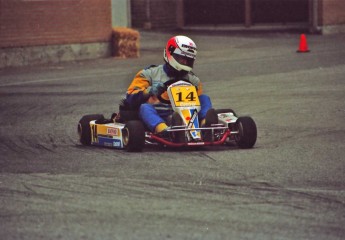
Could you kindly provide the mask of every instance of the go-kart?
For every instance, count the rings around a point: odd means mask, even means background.
[[[129,110],[120,107],[119,113],[113,114],[111,118],[107,119],[101,114],[86,115],[81,118],[78,125],[79,140],[84,145],[92,145],[109,147],[121,149],[131,152],[141,152],[146,145],[161,145],[169,147],[186,147],[226,145],[232,142],[236,143],[239,148],[252,148],[256,142],[257,136],[257,129],[254,120],[248,116],[238,117],[232,109],[210,109],[207,114],[216,116],[216,120],[209,126],[202,126],[199,121],[198,116],[201,107],[197,92],[196,87],[187,81],[179,80],[165,83],[166,88],[173,111],[167,132],[164,136],[150,132],[139,118],[137,110]],[[158,98],[162,101],[165,100]]]

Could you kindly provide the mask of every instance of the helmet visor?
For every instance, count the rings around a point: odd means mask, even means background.
[[[172,55],[173,57],[179,64],[190,67],[191,68],[193,68],[194,62],[194,60],[196,59],[185,56],[174,53]]]

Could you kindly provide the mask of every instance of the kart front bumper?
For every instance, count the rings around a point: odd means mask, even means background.
[[[162,138],[154,134],[152,134],[148,135],[149,140],[154,140],[152,141],[157,142],[170,147],[181,147],[188,146],[192,147],[201,146],[206,146],[223,145],[229,136],[233,134],[235,134],[238,132],[232,132],[228,129],[226,129],[223,135],[219,140],[213,141],[206,141],[186,142],[173,142],[169,140]]]

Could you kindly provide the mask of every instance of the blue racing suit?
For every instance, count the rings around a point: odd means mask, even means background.
[[[212,106],[210,98],[206,95],[202,93],[202,86],[199,78],[191,72],[187,73],[178,79],[170,74],[167,64],[157,66],[153,65],[138,72],[129,87],[126,94],[126,103],[133,108],[139,108],[139,117],[153,133],[156,126],[161,123],[166,122],[167,117],[171,115],[173,112],[171,105],[157,101],[153,103],[150,100],[150,88],[158,84],[171,80],[187,80],[195,86],[196,86],[201,106],[201,110],[198,114],[199,119],[201,120],[205,118],[207,112]],[[168,100],[167,92],[164,92],[161,96],[163,99]]]

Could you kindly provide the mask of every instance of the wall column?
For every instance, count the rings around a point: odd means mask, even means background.
[[[320,3],[319,5],[319,0],[309,0],[309,31],[312,33],[318,33],[322,30],[321,29],[319,25],[319,16],[320,12],[319,9]]]
[[[130,0],[111,0],[111,12],[112,26],[114,27],[118,26],[119,27],[131,27],[131,21],[130,4]]]
[[[252,26],[252,22],[251,9],[251,0],[244,0],[245,2],[245,27],[249,28],[250,27]]]

